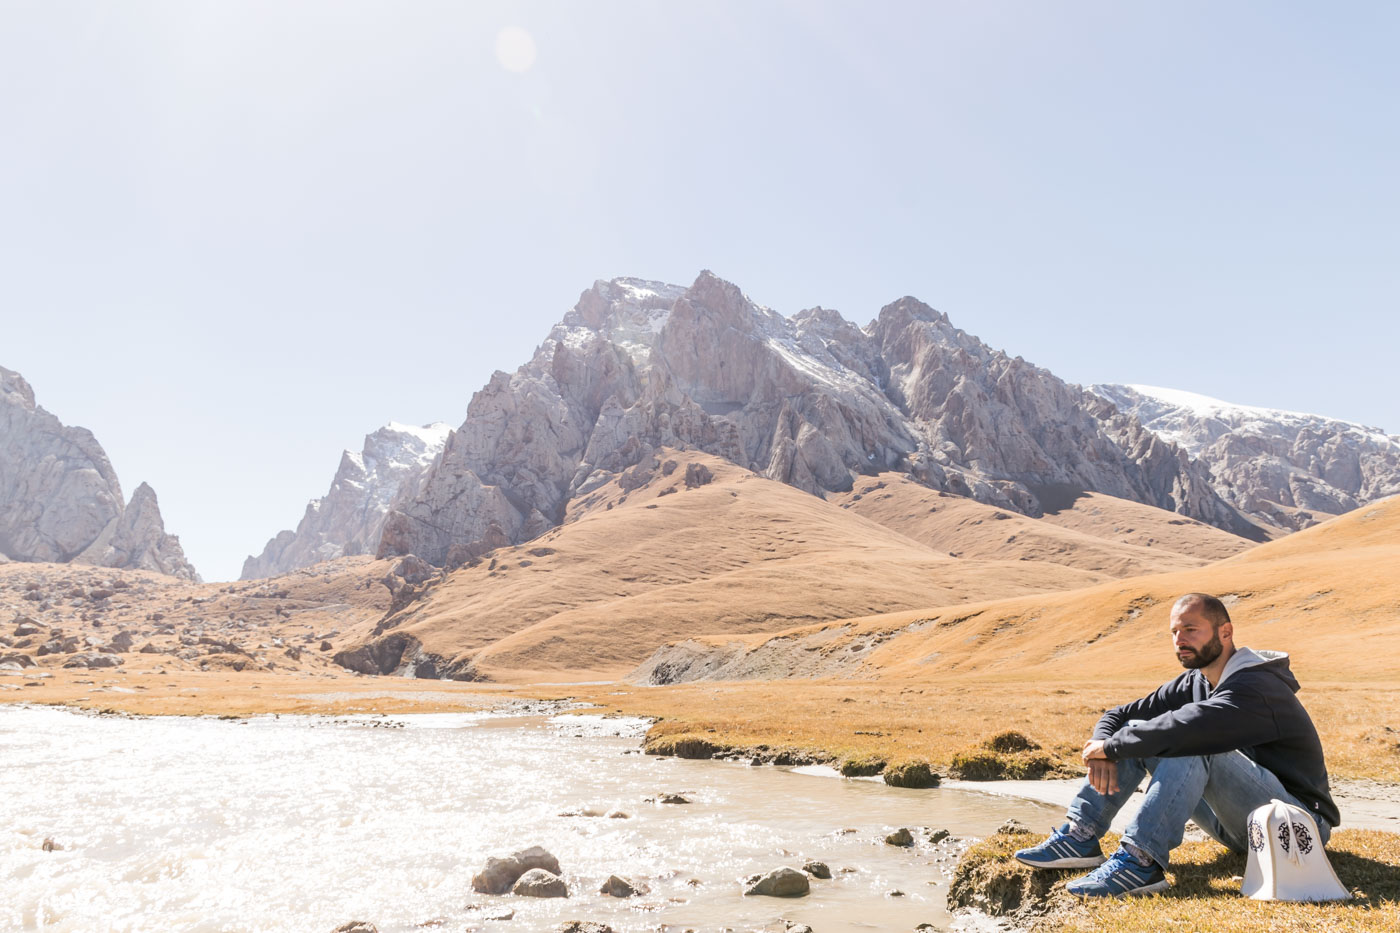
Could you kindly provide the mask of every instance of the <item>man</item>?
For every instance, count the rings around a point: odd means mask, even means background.
[[[1084,896],[1122,896],[1154,893],[1168,888],[1164,873],[1171,850],[1181,843],[1186,821],[1192,818],[1206,833],[1234,851],[1245,852],[1247,814],[1276,798],[1303,808],[1314,817],[1324,845],[1341,818],[1330,794],[1322,749],[1315,727],[1294,694],[1299,688],[1284,653],[1235,647],[1229,613],[1218,598],[1193,592],[1178,599],[1171,612],[1170,630],[1177,658],[1187,671],[1142,699],[1111,709],[1100,719],[1082,754],[1090,772],[1068,810],[1066,823],[1041,844],[1015,853],[1018,860],[1034,868],[1097,868],[1067,885],[1067,891]],[[1144,800],[1112,858],[1105,860],[1098,841],[1145,775],[1151,775]]]

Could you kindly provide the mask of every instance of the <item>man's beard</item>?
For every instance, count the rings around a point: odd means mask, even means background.
[[[1212,640],[1197,650],[1187,648],[1182,649],[1190,653],[1185,656],[1177,655],[1182,666],[1187,669],[1198,669],[1209,665],[1217,659],[1224,650],[1217,631],[1213,635]]]

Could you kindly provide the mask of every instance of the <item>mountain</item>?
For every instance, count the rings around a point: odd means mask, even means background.
[[[125,506],[120,485],[104,450],[88,429],[63,425],[58,418],[36,404],[33,389],[19,373],[0,367],[0,554],[11,560],[88,564],[116,568],[149,570],[189,580],[199,580],[196,572],[186,559],[177,537],[165,531],[155,492],[143,482]]]
[[[246,580],[275,576],[319,562],[374,551],[378,545],[380,530],[391,501],[405,484],[414,482],[441,451],[452,429],[442,422],[416,427],[392,422],[365,437],[361,452],[344,451],[328,494],[309,503],[295,531],[282,531],[269,541],[259,556],[246,558],[240,579]]]
[[[1044,497],[1058,498],[1064,490],[1089,490],[1175,512],[1256,540],[1267,536],[1215,493],[1208,471],[1111,403],[1017,357],[1011,358],[951,325],[946,316],[910,297],[896,301],[863,329],[827,309],[810,309],[787,319],[751,301],[734,285],[704,271],[689,288],[629,278],[594,283],[527,363],[512,374],[497,372],[468,405],[466,419],[419,481],[402,489],[386,517],[376,553],[381,557],[414,554],[436,565],[457,566],[495,548],[530,540],[561,524],[571,503],[663,447],[703,451],[817,496],[850,491],[857,476],[899,472],[925,486],[1033,517],[1045,514]]]
[[[1400,492],[1400,436],[1387,435],[1379,429],[1316,415],[1238,405],[1188,392],[1143,385],[1093,385],[1091,390],[1209,467],[1217,493],[1237,508],[1259,521],[1295,531]]]

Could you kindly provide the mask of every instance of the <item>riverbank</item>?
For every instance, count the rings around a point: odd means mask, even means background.
[[[949,907],[977,910],[1009,922],[1015,930],[1036,933],[1136,933],[1148,930],[1184,929],[1228,933],[1253,933],[1258,930],[1317,931],[1355,933],[1393,933],[1400,908],[1400,835],[1363,829],[1340,829],[1326,846],[1329,861],[1353,899],[1344,902],[1320,904],[1249,900],[1239,894],[1246,859],[1209,840],[1189,841],[1174,850],[1167,878],[1172,885],[1165,893],[1144,898],[1110,899],[1080,899],[1063,890],[1066,882],[1082,875],[1084,870],[1034,871],[1013,860],[1013,852],[1044,839],[1043,833],[1000,832],[970,847],[955,868],[949,894]],[[1103,840],[1106,854],[1118,849],[1118,836],[1112,833]]]

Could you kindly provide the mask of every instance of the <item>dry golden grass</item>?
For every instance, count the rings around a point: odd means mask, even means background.
[[[1056,510],[1036,519],[922,486],[899,473],[858,479],[850,493],[829,495],[827,501],[895,530],[934,549],[969,559],[1026,560],[1049,562],[1120,577],[1194,568],[1253,548],[1254,542],[1166,511],[1099,493],[1066,491],[1054,499]]]
[[[1256,930],[1283,931],[1360,931],[1393,933],[1400,922],[1400,835],[1362,830],[1339,830],[1328,843],[1327,854],[1341,881],[1353,894],[1352,901],[1330,904],[1313,904],[1253,901],[1238,894],[1246,860],[1214,842],[1190,842],[1174,850],[1167,875],[1172,887],[1167,892],[1149,897],[1122,899],[1079,899],[1063,891],[1064,882],[1083,875],[1083,870],[1034,872],[1011,858],[1016,850],[1039,842],[1044,836],[1026,833],[998,834],[969,848],[958,865],[950,889],[950,904],[986,907],[990,912],[1014,916],[1019,924],[1034,930],[1067,933],[1107,931],[1119,933],[1177,929],[1232,933],[1252,933]],[[1105,852],[1117,849],[1116,834],[1105,838]]]
[[[6,677],[0,683],[14,689],[0,690],[0,702],[20,702],[142,715],[243,716],[278,714],[323,715],[449,712],[487,708],[510,697],[509,691],[491,686],[394,678],[367,678],[349,674],[313,674],[304,672],[256,673],[223,671],[81,670],[57,669],[50,678]]]
[[[977,749],[998,732],[1011,729],[1025,734],[1065,769],[1082,774],[1078,753],[1102,711],[1154,689],[1161,679],[1079,682],[1043,678],[1009,681],[955,676],[940,682],[862,681],[702,682],[655,688],[620,685],[523,688],[532,696],[577,697],[614,712],[658,717],[650,737],[693,734],[725,747],[749,748],[764,744],[800,750],[835,761],[872,754],[889,759],[924,757],[945,773],[956,753]],[[1400,781],[1400,686],[1330,682],[1303,695],[1322,739],[1332,777]],[[1397,730],[1396,735],[1383,731],[1387,723]]]

